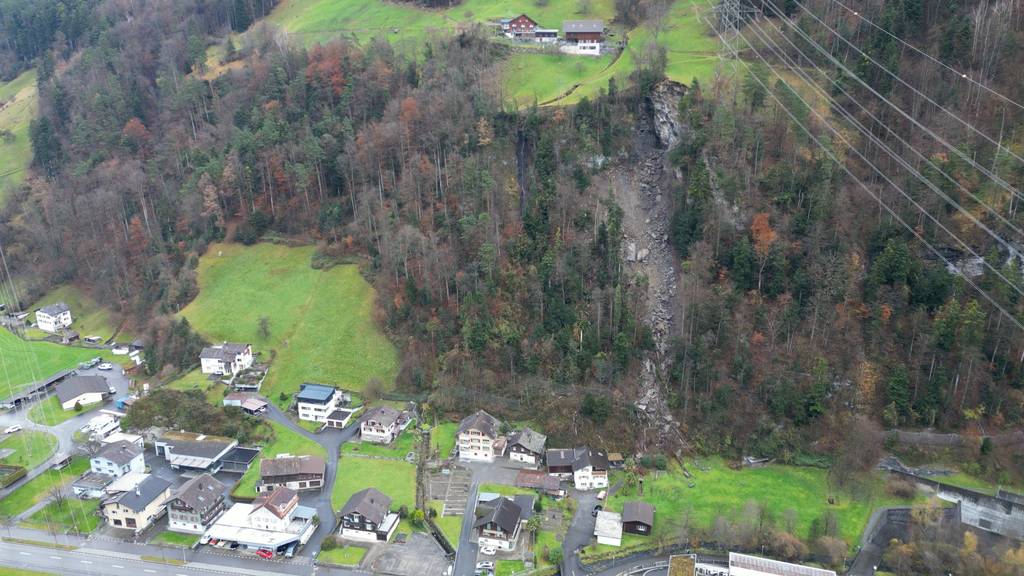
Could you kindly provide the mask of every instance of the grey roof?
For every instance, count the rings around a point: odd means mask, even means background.
[[[520,506],[513,501],[505,497],[501,497],[492,504],[482,505],[477,509],[483,512],[477,519],[473,528],[478,528],[487,524],[494,523],[503,531],[510,534],[515,532],[516,528],[522,517],[522,510]]]
[[[52,304],[41,307],[38,311],[50,316],[56,316],[66,312],[71,311],[69,307],[66,303],[62,302],[58,302],[53,304]]]
[[[1013,503],[1024,506],[1024,496],[1008,491],[1001,488],[997,490],[996,497]]]
[[[284,518],[293,506],[298,504],[298,496],[296,492],[284,486],[279,486],[272,491],[273,492],[260,494],[253,502],[253,506],[250,515],[261,508],[266,508],[272,513],[279,518]]]
[[[558,449],[548,449],[546,453],[546,462],[549,467],[568,466],[572,464],[576,458],[576,449],[570,448],[569,449],[562,448]]]
[[[336,392],[336,388],[320,384],[305,383],[300,386],[300,390],[296,395],[296,400],[302,402],[306,402],[323,403],[328,401]]]
[[[171,433],[159,438],[158,442],[164,443],[171,447],[171,453],[182,456],[190,456],[208,459],[215,458],[237,441],[225,437],[188,434],[191,438],[183,438],[177,433]]]
[[[100,489],[105,487],[111,483],[114,479],[112,476],[106,474],[89,471],[72,483],[73,488],[74,487]]]
[[[634,522],[639,522],[649,526],[653,526],[655,509],[652,505],[642,501],[629,501],[623,505],[622,520],[627,523]]]
[[[225,361],[233,361],[235,356],[244,352],[249,344],[239,343],[231,343],[225,342],[219,345],[204,347],[200,355],[200,359],[215,359]]]
[[[303,474],[315,474],[324,475],[326,470],[326,464],[323,458],[311,455],[303,455],[301,456],[293,456],[269,458],[264,458],[260,463],[260,473],[261,477],[285,476]]]
[[[527,427],[514,434],[510,440],[509,445],[519,445],[536,454],[543,454],[547,437]]]
[[[382,423],[385,426],[389,426],[398,420],[401,413],[396,409],[389,406],[379,406],[369,410],[363,417],[361,421],[375,420]]]
[[[501,424],[498,419],[483,410],[480,410],[475,413],[463,419],[460,423],[458,430],[458,435],[468,430],[474,429],[491,438],[496,438]]]
[[[390,508],[391,502],[391,498],[372,487],[360,491],[352,495],[340,511],[340,516],[346,516],[354,512],[359,514],[376,524],[380,524],[386,516]]]
[[[604,29],[604,22],[601,20],[567,20],[563,22],[563,30],[567,33],[603,33]]]
[[[103,458],[108,460],[119,466],[127,464],[137,457],[142,454],[143,450],[141,447],[134,443],[123,440],[121,440],[108,444],[96,454],[95,458]]]
[[[592,465],[595,470],[608,470],[608,461],[607,454],[602,450],[592,449],[588,447],[576,448],[576,459],[573,463],[573,468],[574,472]]]
[[[123,492],[105,501],[104,505],[113,503],[117,503],[132,510],[137,512],[144,509],[170,487],[171,483],[157,476],[150,475],[141,482],[135,490]]]
[[[533,514],[533,508],[536,497],[534,494],[517,494],[519,495],[514,495],[512,499],[521,511],[521,521],[528,521]]]
[[[189,480],[174,493],[173,498],[181,506],[203,515],[218,504],[223,498],[225,486],[209,474],[205,473]]]
[[[77,376],[67,377],[56,385],[56,393],[59,400],[62,404],[86,393],[109,393],[109,387],[105,377],[97,375]]]

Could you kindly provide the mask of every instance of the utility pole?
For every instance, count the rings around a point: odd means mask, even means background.
[[[714,16],[716,20],[718,35],[724,37],[723,45],[732,46],[735,39],[746,22],[755,18],[759,11],[745,0],[720,0],[719,4],[714,9]]]

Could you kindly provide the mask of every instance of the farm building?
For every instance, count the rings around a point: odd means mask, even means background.
[[[561,49],[565,52],[575,54],[600,56],[604,37],[604,23],[600,20],[568,20],[563,22],[563,37],[565,44]]]
[[[266,458],[260,461],[260,481],[256,487],[256,492],[269,492],[281,486],[297,491],[318,490],[323,487],[326,471],[326,464],[323,458],[311,455],[304,455],[294,456],[287,454],[281,454],[273,458]]]

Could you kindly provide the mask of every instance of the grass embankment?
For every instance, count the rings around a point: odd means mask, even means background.
[[[57,448],[58,442],[54,436],[46,432],[31,430],[23,430],[23,431],[12,434],[0,441],[0,450],[14,450],[11,454],[0,459],[0,463],[10,465],[21,466],[30,471],[44,462],[53,455]]]
[[[321,382],[360,392],[372,379],[379,379],[385,388],[392,387],[397,370],[397,352],[376,325],[373,318],[375,292],[360,274],[356,265],[337,266],[327,270],[317,270],[310,267],[313,247],[291,248],[270,243],[248,247],[238,244],[213,244],[201,259],[198,271],[199,296],[182,311],[196,330],[211,341],[250,342],[265,360],[274,359],[261,393],[279,406],[287,406],[289,399],[281,400],[280,393],[293,394],[302,382]],[[265,338],[260,334],[260,318],[269,320],[269,336]]]
[[[686,479],[679,468],[674,466],[664,473],[647,475],[644,480],[644,497],[638,497],[636,487],[625,487],[607,501],[606,509],[620,512],[626,501],[640,499],[652,504],[656,511],[653,538],[624,534],[623,547],[639,545],[678,529],[677,523],[688,514],[694,526],[709,529],[719,515],[728,520],[735,520],[749,501],[763,505],[775,519],[791,513],[794,518],[794,535],[805,540],[810,539],[812,522],[821,519],[828,511],[835,515],[840,536],[851,546],[857,543],[871,513],[876,507],[909,503],[886,494],[882,476],[875,476],[864,493],[854,496],[840,490],[829,490],[826,469],[773,465],[755,469],[732,470],[720,458],[707,459],[708,472],[689,467],[693,480]],[[695,483],[693,488],[687,487],[690,482]],[[831,496],[834,504],[827,502]]]
[[[66,499],[61,502],[51,502],[34,513],[21,523],[24,527],[46,530],[68,531],[83,534],[92,533],[99,525],[102,519],[96,514],[101,500],[80,500],[69,494]]]
[[[431,429],[431,450],[439,455],[437,456],[442,459],[446,458],[450,455],[456,444],[457,439],[458,423],[443,423]]]
[[[49,496],[50,492],[56,487],[68,484],[90,468],[88,457],[79,457],[74,459],[68,467],[61,471],[49,470],[18,488],[6,497],[0,501],[0,518],[9,519],[17,516]]]
[[[232,497],[255,498],[256,494],[255,487],[260,478],[259,463],[263,458],[272,458],[280,454],[302,455],[307,454],[326,458],[326,451],[321,445],[276,422],[269,422],[274,431],[274,441],[263,448],[260,455],[252,464],[231,493]]]
[[[71,410],[64,410],[57,396],[53,395],[37,403],[29,410],[28,417],[31,421],[42,425],[51,426],[55,426],[64,422],[74,417],[97,409],[103,406],[104,402],[98,402],[91,404],[83,405],[81,411]]]
[[[59,345],[47,342],[26,342],[5,329],[0,329],[0,358],[4,358],[0,364],[3,368],[0,372],[0,396],[6,397],[17,394],[34,382],[48,377],[62,370],[75,368],[79,362],[88,360],[96,356],[96,350]]]
[[[200,370],[196,369],[173,381],[169,382],[166,386],[172,389],[183,391],[195,390],[201,392],[206,398],[209,403],[219,406],[223,405],[224,392],[227,386],[221,382],[212,382],[208,380],[208,375],[202,374]]]
[[[342,444],[341,454],[348,454],[395,458],[401,459],[415,449],[419,435],[414,429],[416,424],[411,424],[408,428],[400,434],[398,438],[390,445],[383,445],[370,442],[355,441]]]
[[[495,576],[510,576],[525,569],[525,563],[521,560],[500,560],[495,563]]]
[[[346,456],[341,459],[331,497],[332,506],[339,510],[353,494],[365,488],[374,487],[392,499],[392,510],[396,511],[404,504],[411,512],[415,507],[416,485],[416,467],[412,464],[397,460],[385,460],[366,458],[355,456]]]
[[[38,112],[38,96],[36,84],[36,71],[32,69],[23,73],[8,83],[0,82],[0,131],[10,131],[6,138],[0,136],[0,205],[6,202],[8,186],[18,184],[24,180],[26,170],[32,160],[31,142],[29,136],[29,124]]]
[[[40,298],[25,310],[33,311],[46,305],[63,302],[69,306],[73,319],[72,329],[78,332],[82,338],[93,336],[99,336],[105,341],[114,336],[117,331],[119,322],[111,310],[101,305],[91,297],[75,286],[69,285],[63,285],[52,290]],[[119,333],[118,337],[120,341],[130,342],[134,337],[125,333]],[[30,318],[34,320],[34,315]]]
[[[199,539],[199,535],[174,532],[169,530],[165,530],[150,540],[150,544],[159,544],[171,546],[175,546],[189,548]]]
[[[436,514],[434,522],[453,548],[458,549],[461,532],[463,518],[461,515],[457,516],[442,516],[444,506],[443,502],[438,500],[432,500],[428,503],[428,507],[434,510]]]
[[[0,567],[0,576],[56,576],[51,573],[42,572],[31,570],[7,567]]]
[[[331,564],[343,566],[358,566],[366,554],[368,549],[356,546],[345,546],[326,551],[321,551],[317,557],[318,561]]]

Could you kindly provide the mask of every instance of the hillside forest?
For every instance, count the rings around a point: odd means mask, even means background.
[[[35,292],[72,280],[123,313],[150,340],[146,368],[151,374],[171,374],[193,366],[198,339],[175,314],[195,297],[197,260],[213,241],[316,243],[315,266],[358,261],[378,292],[378,321],[401,351],[397,391],[426,398],[435,411],[456,414],[483,407],[507,418],[532,418],[558,442],[599,441],[609,448],[642,449],[635,406],[645,357],[665,360],[658,380],[690,451],[865,468],[881,448],[884,430],[911,428],[996,434],[1024,425],[1020,274],[1017,197],[980,180],[971,167],[984,166],[1015,190],[1024,187],[1024,169],[997,146],[959,131],[960,156],[937,148],[922,149],[934,183],[947,199],[907,180],[908,197],[898,196],[868,170],[868,162],[884,162],[882,148],[849,130],[844,141],[826,129],[820,114],[867,122],[883,109],[857,105],[874,91],[917,111],[915,120],[944,122],[942,112],[870,65],[879,58],[914,85],[931,85],[938,103],[1002,138],[1004,149],[1024,153],[1021,109],[993,104],[965,83],[954,82],[883,33],[817,0],[802,3],[860,41],[871,60],[830,39],[829,32],[792,3],[756,3],[785,49],[759,64],[749,50],[712,82],[690,82],[672,104],[680,137],[669,146],[653,134],[655,98],[664,82],[664,52],[652,43],[627,81],[611,80],[600,96],[569,107],[515,109],[502,101],[496,70],[509,51],[478,28],[428,38],[415,50],[400,50],[382,38],[357,44],[343,39],[306,48],[283,40],[259,21],[274,2],[220,0],[63,2],[66,13],[51,15],[48,2],[6,0],[0,21],[10,42],[0,49],[0,73],[8,76],[37,62],[41,115],[32,123],[33,176],[13,191],[0,216],[0,238],[11,270]],[[933,54],[942,55],[1018,102],[1023,99],[1020,3],[1011,1],[869,0],[860,8]],[[658,351],[649,323],[648,278],[624,267],[623,209],[610,189],[657,153],[659,190],[672,200],[668,221],[678,284],[668,348]],[[810,57],[837,103],[814,99],[807,84],[773,72],[809,38],[834,47],[833,54]],[[1009,479],[1023,468],[1020,455],[998,447],[970,456],[980,474]],[[984,259],[977,274],[961,275],[918,240],[924,238],[952,262],[968,255],[950,236],[962,237]],[[918,146],[909,120],[885,116],[880,141]],[[231,61],[243,63],[217,76],[205,75],[207,48],[224,43]],[[621,21],[640,21],[658,12],[659,0],[617,4]],[[980,234],[954,204],[963,204],[1011,243]],[[981,199],[1000,216],[981,213]]]

